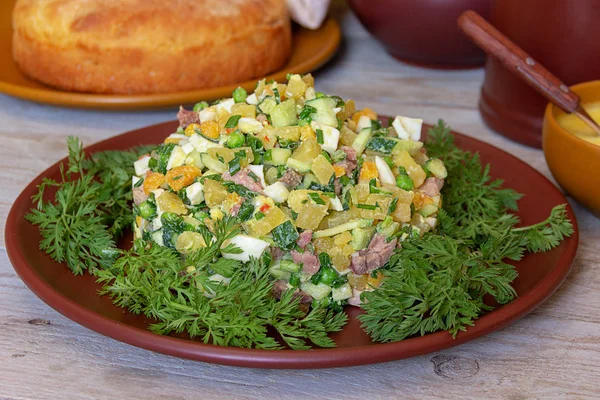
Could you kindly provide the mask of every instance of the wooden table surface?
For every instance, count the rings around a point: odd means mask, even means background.
[[[322,370],[266,370],[235,368],[184,360],[143,350],[109,339],[72,322],[50,308],[25,287],[14,271],[7,257],[2,236],[0,242],[0,399],[60,399],[64,398],[105,399],[212,399],[235,398],[285,399],[304,398],[316,399],[455,398],[592,398],[600,396],[600,220],[570,199],[577,215],[581,236],[579,251],[572,271],[557,292],[534,312],[507,328],[463,345],[440,352],[410,359],[368,366]],[[383,114],[417,116],[434,123],[441,116],[456,130],[493,144],[519,157],[552,180],[541,151],[516,144],[490,131],[482,121],[476,106],[484,70],[440,71],[416,68],[395,61],[366,33],[353,16],[341,13],[345,42],[338,56],[325,68],[315,74],[319,89],[356,100],[359,105],[371,107]],[[6,216],[16,196],[31,179],[66,154],[65,140],[68,135],[78,135],[87,145],[125,131],[175,118],[175,110],[139,112],[102,112],[59,108],[31,103],[0,95],[0,218],[3,235]]]

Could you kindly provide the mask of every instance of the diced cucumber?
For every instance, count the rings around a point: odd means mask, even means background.
[[[301,161],[291,157],[289,158],[288,158],[285,165],[297,171],[297,172],[304,173],[309,172],[311,168],[311,164],[307,162]]]
[[[364,228],[368,227],[372,225],[373,221],[372,219],[357,219],[339,225],[335,227],[323,230],[317,231],[313,233],[313,238],[325,237],[332,236],[336,235],[345,231],[352,230],[358,228]]]
[[[371,128],[364,128],[366,129],[362,129],[352,144],[352,148],[356,151],[357,155],[358,155],[362,154],[372,136],[372,132]]]
[[[418,210],[418,213],[422,215],[424,217],[428,217],[436,212],[437,212],[438,208],[433,204],[427,204],[423,206],[422,207],[422,208]]]
[[[447,176],[447,170],[442,160],[435,158],[430,158],[425,164],[426,169],[430,171],[435,177],[441,179],[445,179]]]
[[[275,98],[271,96],[266,96],[263,100],[258,106],[259,110],[263,113],[268,114],[270,114],[273,109],[277,104]]]
[[[311,116],[313,120],[333,127],[337,127],[338,123],[334,109],[338,101],[330,97],[320,97],[311,100],[307,100],[305,104],[315,108],[317,112]]]
[[[351,286],[347,283],[337,288],[332,289],[332,297],[333,301],[338,301],[345,300],[351,297],[352,297],[353,294]]]
[[[392,151],[398,143],[399,139],[392,138],[388,137],[383,137],[377,136],[379,137],[372,137],[367,144],[366,149],[371,151],[388,155],[392,153]]]
[[[270,160],[265,159],[265,164],[276,165],[286,165],[287,160],[289,159],[292,153],[292,150],[283,148],[274,148],[269,150],[270,154]]]
[[[281,260],[279,266],[282,271],[285,271],[293,273],[295,272],[299,272],[301,268],[301,266],[295,263],[291,260],[287,260],[283,259],[285,260]]]
[[[308,189],[311,185],[313,183],[319,184],[319,183],[315,175],[311,172],[310,172],[305,175],[304,176],[302,183],[301,183],[299,188],[302,189]]]
[[[206,153],[203,153],[199,156],[201,156],[201,160],[204,165],[205,166],[209,169],[215,171],[219,173],[223,173],[227,170],[227,166],[226,165],[215,158]]]
[[[367,247],[376,229],[375,227],[365,227],[363,228],[359,228],[353,229],[351,233],[353,238],[350,244],[356,251],[361,250]]]
[[[322,300],[328,296],[332,289],[330,286],[320,283],[316,285],[310,282],[306,282],[301,284],[301,290],[308,294],[316,300]]]
[[[297,119],[295,101],[293,98],[285,101],[277,105],[272,109],[270,113],[272,125],[275,127],[281,127],[285,126],[294,125],[297,123]]]
[[[274,266],[269,269],[270,274],[276,279],[280,279],[283,280],[288,281],[291,275],[292,274],[288,271],[284,271],[278,268],[278,266]]]
[[[185,161],[185,164],[195,166],[203,170],[204,166],[204,165],[201,160],[200,154],[195,150],[194,150],[188,154]]]

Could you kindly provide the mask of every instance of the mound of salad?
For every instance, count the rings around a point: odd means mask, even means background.
[[[214,241],[216,221],[232,215],[241,223],[241,232],[222,245],[233,245],[239,250],[221,255],[244,263],[270,254],[269,272],[276,280],[272,287],[276,297],[291,289],[302,302],[337,307],[361,304],[361,293],[373,290],[381,285],[384,275],[380,272],[402,241],[420,236],[434,228],[442,201],[440,193],[447,175],[446,167],[439,158],[429,158],[421,140],[422,120],[398,115],[385,127],[370,108],[357,110],[353,101],[315,91],[313,76],[288,75],[288,84],[260,80],[252,94],[240,87],[228,98],[209,106],[206,102],[197,103],[192,110],[179,109],[179,128],[154,150],[134,161],[135,174],[132,178],[135,220],[134,237],[152,245],[167,247],[185,255],[207,246],[207,240]],[[209,279],[226,284],[228,278],[215,272]]]

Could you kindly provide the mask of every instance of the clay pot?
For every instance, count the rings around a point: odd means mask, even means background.
[[[464,10],[472,9],[487,18],[492,0],[347,0],[351,7],[365,28],[381,43],[391,55],[399,60],[435,68],[450,68],[473,67],[482,65],[486,56],[460,32],[456,23],[457,18]]]
[[[600,35],[600,0],[496,0],[493,4],[489,21],[534,58],[568,85],[600,78],[600,43],[597,39]],[[480,101],[480,110],[484,120],[491,128],[508,137],[521,143],[539,148],[542,144],[542,121],[547,101],[524,82],[502,66],[499,62],[490,57],[487,62],[485,79],[482,89]]]

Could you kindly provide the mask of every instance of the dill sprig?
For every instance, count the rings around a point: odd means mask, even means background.
[[[220,257],[225,250],[224,243],[237,228],[230,220],[224,219],[216,222],[215,231],[220,233],[210,245],[186,258],[167,248],[156,246],[148,248],[140,241],[133,249],[117,259],[113,267],[98,272],[99,281],[104,284],[101,294],[109,295],[117,305],[127,308],[133,313],[145,315],[158,321],[150,326],[152,331],[161,334],[186,332],[191,336],[213,345],[266,349],[280,349],[286,345],[293,349],[309,349],[309,343],[322,347],[334,347],[335,343],[328,337],[328,333],[341,330],[348,320],[344,312],[337,313],[323,308],[316,308],[307,313],[291,290],[285,292],[278,301],[272,294],[272,280],[269,275],[267,261],[254,259],[245,264]],[[209,279],[220,266],[222,272],[231,272],[226,283]],[[269,332],[273,328],[279,335],[281,342]]]
[[[485,304],[484,297],[491,296],[501,305],[514,299],[516,293],[511,284],[518,274],[511,261],[518,261],[528,252],[549,251],[574,232],[564,204],[554,207],[546,220],[530,226],[518,227],[519,219],[508,211],[517,209],[517,201],[522,195],[510,189],[502,188],[502,180],[491,180],[488,166],[483,166],[478,156],[455,147],[448,127],[441,121],[429,131],[429,141],[426,145],[429,155],[443,158],[448,171],[448,178],[443,190],[444,206],[438,217],[438,231],[402,243],[402,248],[391,257],[383,284],[375,290],[363,294],[365,314],[358,316],[363,328],[375,341],[386,342],[401,340],[411,336],[446,330],[453,335],[473,324],[474,320],[492,307]]]
[[[82,274],[85,269],[93,270],[110,266],[117,253],[115,242],[126,227],[130,226],[133,218],[130,208],[131,194],[130,181],[133,170],[132,163],[148,149],[140,148],[125,152],[111,152],[97,153],[92,159],[86,159],[81,143],[77,138],[69,137],[67,141],[68,151],[68,160],[66,166],[60,165],[60,177],[58,181],[46,178],[38,187],[38,192],[33,198],[35,208],[26,216],[27,220],[39,226],[41,235],[40,249],[47,252],[56,262],[66,262],[69,268],[76,274]],[[56,193],[50,201],[45,193],[50,189],[56,189]]]

